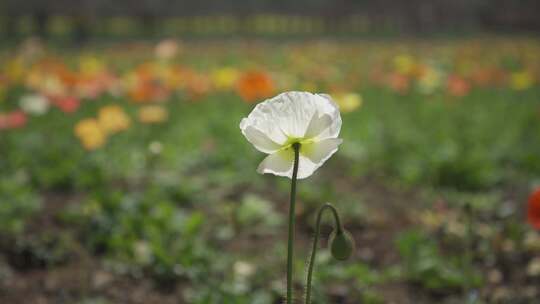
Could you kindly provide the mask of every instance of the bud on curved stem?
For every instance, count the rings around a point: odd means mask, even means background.
[[[344,230],[339,231],[333,231],[329,239],[329,245],[332,256],[336,259],[342,261],[349,259],[353,253],[355,245],[354,240],[350,234],[350,233]]]
[[[325,203],[319,210],[317,215],[315,231],[315,238],[314,238],[312,250],[308,265],[305,299],[305,303],[308,304],[311,302],[311,290],[313,270],[315,262],[317,247],[320,231],[320,226],[323,212],[328,209],[332,212],[335,222],[336,229],[333,231],[329,240],[329,245],[332,256],[338,260],[345,260],[349,258],[354,251],[355,246],[354,241],[349,232],[345,230],[341,223],[338,211],[334,206],[329,203]]]

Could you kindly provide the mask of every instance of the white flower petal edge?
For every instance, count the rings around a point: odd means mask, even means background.
[[[299,159],[299,165],[297,177],[299,179],[303,179],[309,177],[331,157],[338,150],[338,146],[342,143],[342,139],[336,138],[329,138],[321,141],[303,145],[300,152]],[[260,164],[257,170],[257,172],[262,174],[269,173],[280,176],[292,178],[294,158],[294,151],[291,147],[285,150],[281,150],[266,157]]]
[[[294,156],[290,151],[280,151],[266,157],[259,165],[256,171],[261,174],[269,173],[280,176],[285,176],[290,177],[292,176]]]
[[[277,151],[281,148],[281,145],[275,142],[271,139],[264,133],[258,129],[252,126],[248,125],[241,131],[251,144],[253,144],[256,149],[264,153],[268,154],[273,153]]]
[[[258,150],[269,155],[262,161],[257,170],[260,174],[269,173],[280,176],[292,177],[294,157],[293,143],[300,143],[298,178],[300,179],[308,177],[336,152],[342,140],[338,138],[342,123],[338,107],[328,95],[303,92],[286,92],[267,100],[257,105],[247,118],[242,119],[240,126],[241,131],[248,140]]]
[[[339,138],[329,138],[321,141],[303,145],[301,149],[301,154],[307,158],[319,167],[327,160],[337,151],[339,146],[343,140]]]

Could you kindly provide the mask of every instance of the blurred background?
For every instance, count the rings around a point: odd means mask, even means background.
[[[256,174],[255,170],[264,155],[254,149],[240,133],[239,123],[258,102],[284,91],[297,90],[329,93],[342,111],[344,142],[337,154],[308,179],[299,182],[296,269],[298,294],[302,294],[302,281],[317,208],[329,200],[337,206],[358,247],[353,259],[336,263],[324,248],[318,253],[313,303],[540,303],[540,205],[533,193],[540,184],[540,2],[534,0],[294,1],[241,0],[237,1],[24,1],[0,0],[0,303],[57,303],[100,304],[127,303],[241,303],[251,304],[282,303],[285,281],[286,239],[289,179]],[[321,247],[325,248],[332,221],[326,219]]]
[[[440,0],[435,1],[423,0],[406,1],[302,0],[292,2],[281,0],[197,1],[143,0],[139,1],[127,0],[112,1],[98,0],[81,0],[76,2],[65,0],[50,1],[36,0],[23,1],[4,0],[0,3],[2,34],[9,38],[37,35],[51,39],[71,39],[82,41],[95,37],[112,39],[135,37],[144,39],[174,35],[205,37],[228,36],[311,36],[347,34],[357,37],[363,35],[376,37],[401,34],[438,34],[443,33],[468,34],[472,31],[494,31],[508,33],[523,31],[537,34],[540,29],[539,13],[540,5],[536,0],[458,0],[454,1]]]

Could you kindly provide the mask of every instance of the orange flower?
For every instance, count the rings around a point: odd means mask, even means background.
[[[471,76],[472,81],[476,84],[476,85],[485,87],[485,86],[489,85],[492,80],[493,76],[493,69],[482,68],[474,71]]]
[[[98,122],[102,130],[107,133],[116,133],[127,129],[130,127],[131,121],[129,117],[120,106],[114,105],[107,105],[109,106],[102,107],[99,111],[98,118]]]
[[[75,125],[74,130],[75,135],[78,137],[85,149],[90,150],[94,150],[104,145],[106,141],[106,134],[101,128],[97,120],[93,118],[88,118],[80,121]]]
[[[456,75],[452,75],[448,77],[447,84],[447,89],[450,94],[457,97],[461,97],[465,96],[469,93],[470,89],[470,84],[464,79],[463,78]]]
[[[240,96],[247,102],[251,103],[257,100],[266,98],[272,95],[274,91],[274,84],[272,80],[268,74],[263,72],[255,71],[247,72],[240,77],[237,83],[237,91]]]
[[[148,106],[144,106],[140,108],[138,113],[139,121],[143,123],[150,124],[154,124],[163,122],[167,120],[168,118],[168,113],[166,109],[164,107],[156,105],[150,105]]]
[[[170,93],[166,88],[153,82],[147,81],[149,82],[140,82],[133,88],[129,92],[130,97],[136,102],[140,103],[165,100],[169,97]]]
[[[159,66],[149,63],[145,63],[140,65],[132,72],[125,76],[124,81],[130,97],[135,102],[140,103],[164,100],[168,98],[171,92],[167,86],[166,80],[170,74],[170,70],[163,66]]]
[[[531,194],[528,201],[527,218],[529,224],[535,228],[540,230],[540,188],[538,188]]]
[[[187,92],[190,99],[197,99],[203,96],[209,92],[211,88],[211,83],[208,77],[204,75],[195,74],[187,79],[185,88]]]
[[[392,90],[396,91],[402,94],[404,94],[408,91],[410,86],[410,82],[407,76],[404,75],[399,73],[393,73],[389,76],[388,83],[388,84]]]
[[[150,100],[150,99],[152,95],[152,86],[147,84],[139,84],[131,90],[129,91],[129,95],[131,99],[132,99],[136,102],[142,102]]]

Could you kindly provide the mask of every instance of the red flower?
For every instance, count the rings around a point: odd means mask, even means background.
[[[540,188],[537,188],[530,196],[528,202],[527,218],[530,225],[531,225],[536,229],[540,229]]]
[[[77,98],[73,97],[65,97],[59,99],[55,102],[56,106],[65,113],[72,113],[76,111],[79,107],[80,106],[80,102]]]
[[[26,125],[27,119],[27,115],[22,111],[14,111],[9,114],[9,119],[10,127],[13,128],[20,128]]]
[[[20,111],[15,111],[5,114],[1,114],[0,112],[0,130],[7,129],[11,129],[20,128],[26,125],[27,121],[27,117],[25,113],[24,112],[19,110]]]

